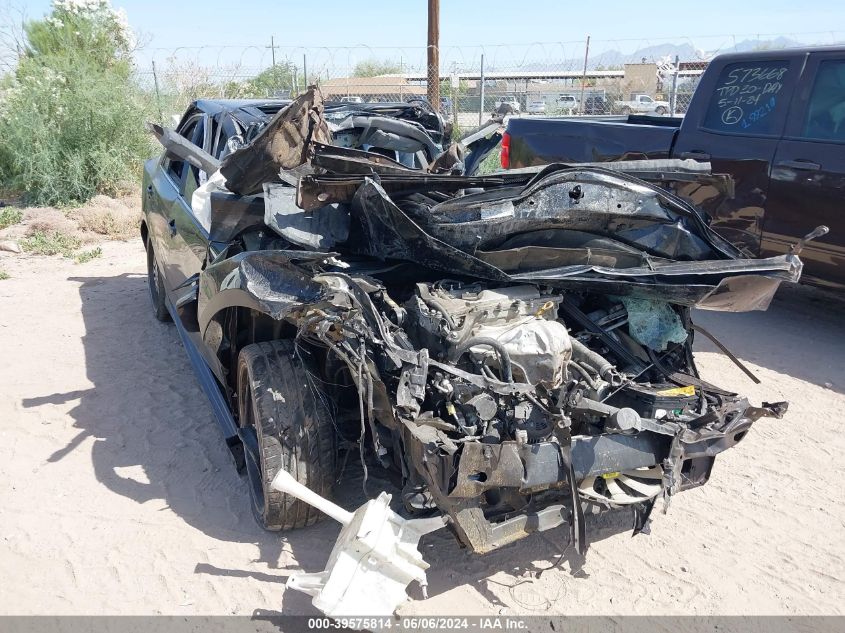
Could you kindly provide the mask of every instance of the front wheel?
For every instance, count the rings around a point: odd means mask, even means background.
[[[269,486],[281,469],[291,474],[296,480],[324,497],[330,497],[335,472],[336,454],[335,432],[331,414],[327,407],[327,401],[313,381],[308,380],[308,371],[315,371],[295,354],[295,344],[286,340],[252,344],[243,348],[239,354],[237,374],[237,397],[240,427],[244,438],[246,469],[249,483],[253,514],[260,525],[270,531],[290,530],[314,524],[322,515],[318,510],[293,496],[276,491]]]
[[[664,116],[667,112],[666,108],[664,106],[660,106],[656,108],[655,113],[660,116]]]

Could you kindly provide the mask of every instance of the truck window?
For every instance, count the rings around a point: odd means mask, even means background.
[[[807,113],[802,134],[804,138],[824,140],[845,141],[845,60],[827,60],[820,62],[808,104]]]
[[[728,64],[722,69],[710,99],[702,127],[717,132],[740,134],[746,136],[763,136],[780,134],[789,104],[788,93],[780,94],[790,70],[790,62],[786,60],[771,60],[773,61],[743,62]]]

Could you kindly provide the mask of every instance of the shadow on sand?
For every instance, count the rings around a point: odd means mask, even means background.
[[[693,315],[694,322],[705,327],[741,359],[840,393],[845,393],[845,323],[842,316],[845,312],[845,296],[805,286],[788,285],[781,288],[767,311],[734,314],[697,310]],[[704,337],[697,334],[695,349],[703,351],[719,351]],[[712,382],[718,386],[718,378],[714,377]]]

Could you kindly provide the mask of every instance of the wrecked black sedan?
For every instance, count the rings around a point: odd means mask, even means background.
[[[583,515],[586,508],[632,508],[635,530],[643,530],[656,501],[707,482],[717,455],[741,441],[757,418],[783,415],[786,403],[754,405],[698,375],[691,350],[694,334],[708,334],[692,323],[691,308],[736,311],[765,309],[781,281],[797,282],[802,268],[796,253],[767,259],[748,259],[708,227],[708,218],[680,195],[694,187],[715,187],[730,195],[730,181],[691,161],[637,161],[597,165],[564,165],[477,176],[475,167],[497,142],[501,129],[495,121],[455,144],[439,115],[422,104],[329,104],[312,88],[294,102],[197,102],[174,132],[151,125],[166,151],[146,164],[142,238],[148,254],[150,295],[158,319],[173,319],[238,465],[248,476],[256,519],[268,530],[284,530],[311,525],[320,515],[312,506],[269,486],[282,470],[322,496],[329,497],[341,461],[359,459],[364,472],[375,467],[393,471],[407,516],[443,515],[459,542],[477,552],[487,552],[531,533],[568,524],[573,544],[583,553],[587,548]]]

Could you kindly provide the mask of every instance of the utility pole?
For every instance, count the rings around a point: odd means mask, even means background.
[[[677,106],[677,84],[679,72],[679,57],[677,54],[675,58],[672,78],[672,82],[670,98],[670,115],[675,117]]]
[[[580,101],[580,105],[579,109],[582,116],[584,112],[585,96],[585,87],[589,52],[590,40],[590,36],[588,35],[586,40],[585,55],[583,70],[581,81]]]
[[[427,93],[428,99],[431,105],[436,111],[440,111],[439,41],[439,0],[428,0],[428,34],[427,57],[428,68],[427,79]]]
[[[157,103],[159,115],[159,122],[164,126],[163,111],[162,113],[161,100],[159,86],[156,70],[155,63],[156,62],[152,61],[152,71],[154,82]]]
[[[307,54],[303,53],[303,74],[304,86],[307,91],[308,86],[307,73],[307,64],[306,55]]]
[[[271,43],[269,47],[265,47],[271,49],[272,69],[273,69],[272,76],[273,93],[279,89],[278,81],[278,77],[275,70],[276,68],[275,50],[277,47],[274,43],[274,38],[275,37],[271,36]],[[273,96],[273,94],[266,95],[269,97]]]
[[[485,84],[484,61],[484,55],[482,52],[481,56],[480,75],[480,100],[479,115],[478,124],[480,128],[482,121],[482,115],[484,111],[485,93]]]
[[[271,49],[272,65],[274,69],[276,65],[275,54],[275,49],[278,48],[274,43],[274,38],[275,37],[271,36],[271,45],[267,47],[264,47]]]

